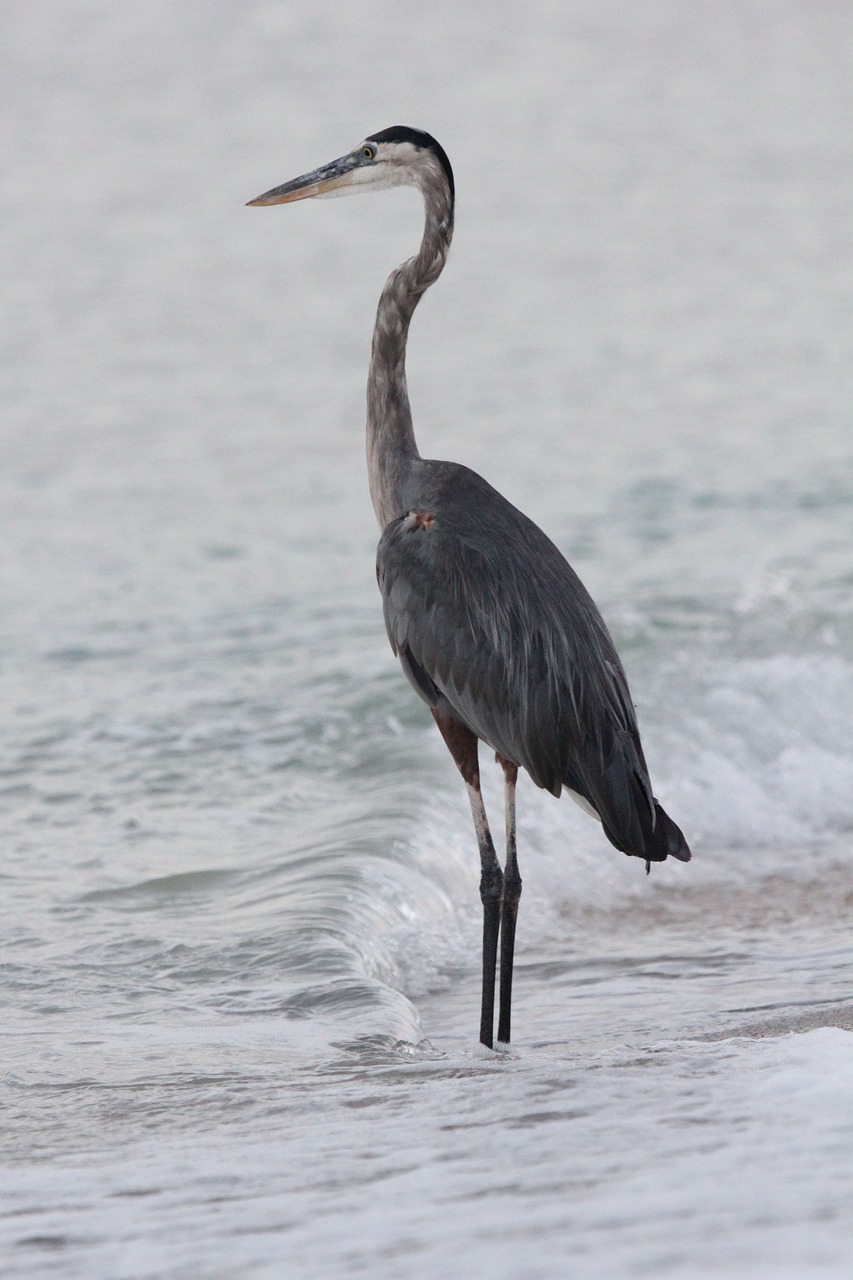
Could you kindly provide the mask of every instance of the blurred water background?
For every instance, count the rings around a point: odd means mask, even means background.
[[[0,296],[0,695],[2,1174],[0,1269],[10,1277],[571,1277],[847,1277],[853,1264],[853,1014],[850,929],[853,849],[853,9],[837,0],[448,3],[167,0],[5,0],[0,48],[3,286]],[[656,791],[691,840],[695,862],[643,874],[572,804],[520,787],[521,907],[513,1054],[498,1058],[478,1049],[479,870],[464,790],[431,722],[398,671],[383,634],[363,452],[363,390],[375,302],[387,271],[418,245],[422,215],[414,192],[247,211],[245,201],[397,122],[431,130],[448,150],[457,178],[457,233],[447,270],[413,322],[409,381],[421,452],[471,464],[549,531],[598,600],[628,667]],[[486,794],[500,829],[495,780]]]

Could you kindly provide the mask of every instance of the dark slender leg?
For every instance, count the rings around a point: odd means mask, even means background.
[[[479,847],[481,866],[480,894],[483,907],[483,971],[480,1034],[480,1041],[489,1048],[493,1048],[493,1030],[498,938],[500,929],[504,877],[497,859],[481,794],[478,758],[478,738],[446,705],[432,710],[436,723],[467,785]]]
[[[498,1042],[510,1043],[512,984],[515,936],[518,907],[522,889],[522,883],[517,864],[515,794],[518,770],[516,765],[498,757],[505,774],[506,856],[501,914],[500,1002],[499,1009]]]
[[[493,1048],[493,1032],[497,955],[504,877],[497,859],[489,828],[480,788],[478,783],[468,785],[469,796],[479,845],[481,864],[480,894],[483,907],[482,997],[481,1004],[480,1042],[487,1047]]]

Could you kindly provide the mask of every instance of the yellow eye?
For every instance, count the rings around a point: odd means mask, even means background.
[[[367,159],[375,159],[375,153],[374,149],[369,146],[364,146],[362,149],[362,155]]]

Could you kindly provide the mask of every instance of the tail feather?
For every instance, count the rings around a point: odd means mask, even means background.
[[[669,856],[686,863],[691,860],[691,852],[681,830],[660,805],[645,789],[646,779],[635,773],[630,777],[631,791],[618,797],[622,803],[614,803],[612,792],[609,807],[597,806],[605,833],[613,845],[627,854],[645,859],[647,872],[651,862],[662,862]]]
[[[583,757],[575,760],[571,771],[565,770],[563,784],[588,803],[600,819],[606,836],[615,847],[628,855],[644,858],[648,872],[651,862],[663,862],[668,856],[683,862],[691,861],[691,853],[682,832],[653,796],[638,736],[623,729],[614,736],[610,751],[604,761],[591,750]]]
[[[652,861],[663,861],[669,856],[683,862],[691,861],[691,853],[683,834],[675,822],[671,819],[658,802],[654,800],[655,825],[650,838],[646,843],[645,854],[648,864]]]

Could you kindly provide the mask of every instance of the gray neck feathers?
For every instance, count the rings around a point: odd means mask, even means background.
[[[426,217],[424,233],[419,252],[391,273],[385,285],[378,304],[367,389],[367,458],[371,497],[380,528],[384,529],[390,520],[403,513],[405,484],[412,465],[419,457],[413,430],[406,380],[405,359],[408,330],[413,313],[424,292],[439,276],[445,263],[453,231],[452,197],[440,165],[436,161],[425,169],[420,185],[424,196]]]

